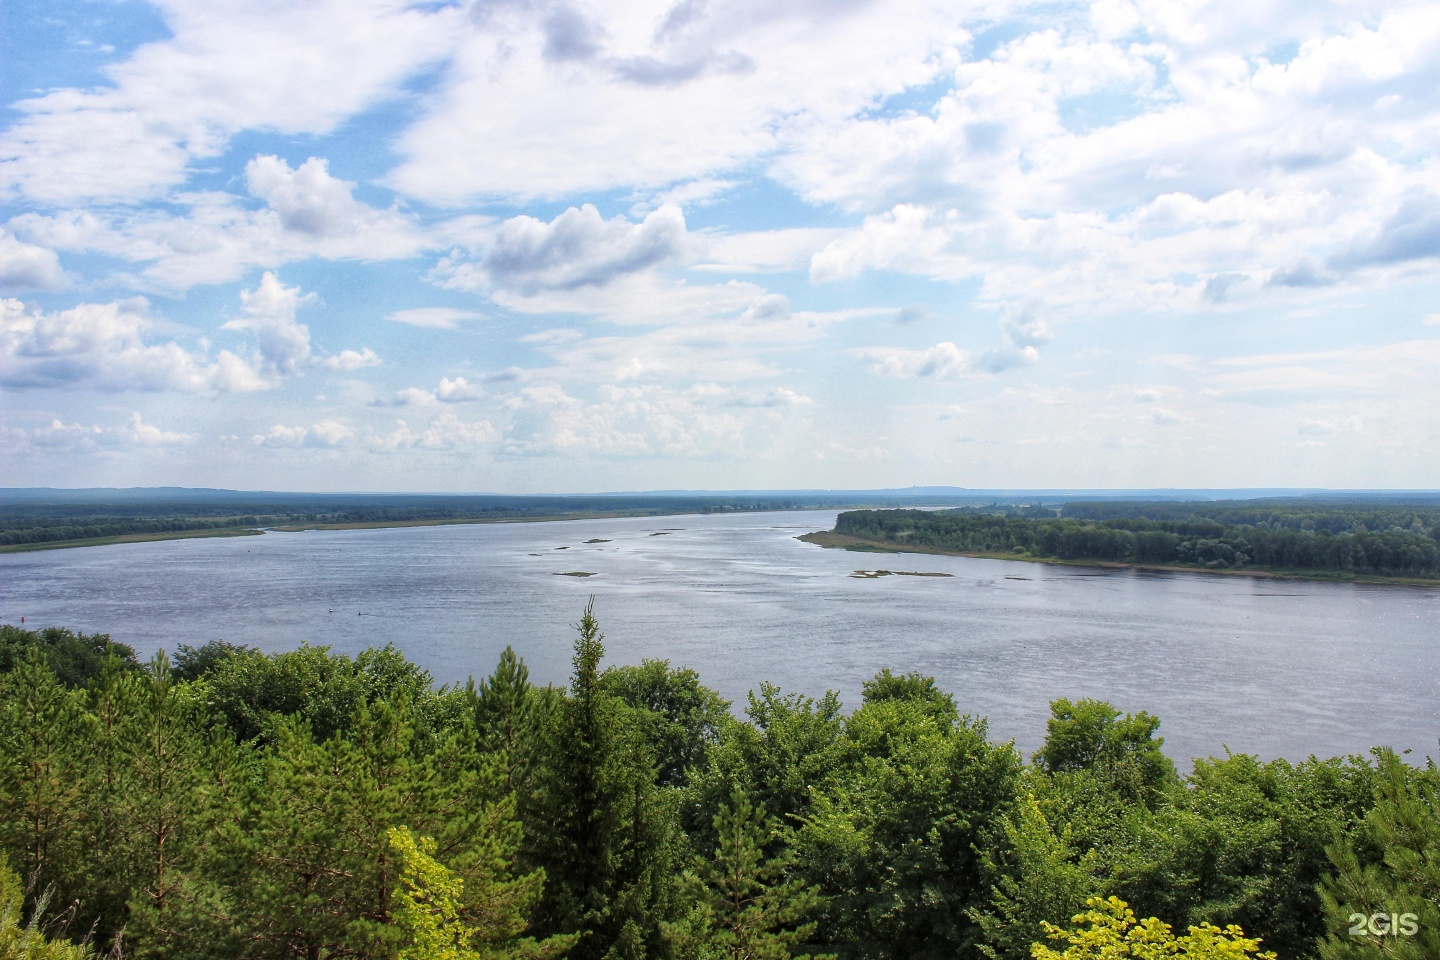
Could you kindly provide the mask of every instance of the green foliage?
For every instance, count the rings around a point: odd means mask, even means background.
[[[579,960],[778,958],[820,949],[847,958],[1024,960],[1049,923],[1080,910],[1091,896],[1118,896],[1151,920],[1136,924],[1105,905],[1099,927],[1118,950],[1165,948],[1174,956],[1248,955],[1213,924],[1237,924],[1286,958],[1435,957],[1440,772],[1410,769],[1397,758],[1261,762],[1245,755],[1199,761],[1183,780],[1162,753],[1157,719],[1096,701],[1056,701],[1046,741],[1029,768],[926,676],[883,671],[864,684],[860,706],[847,717],[833,692],[816,699],[762,684],[740,720],[692,672],[660,661],[603,669],[604,642],[591,607],[580,621],[569,688],[535,688],[515,651],[506,650],[492,675],[460,689],[432,689],[427,675],[389,646],[349,658],[315,646],[273,655],[221,642],[180,648],[176,664],[159,655],[143,670],[102,644],[77,647],[91,659],[51,657],[64,633],[22,633],[0,675],[0,847],[25,880],[4,930],[37,950],[74,932],[119,959],[224,960],[569,957]],[[1348,934],[1349,912],[1416,914],[1417,936]],[[1172,938],[1162,924],[1198,932]],[[32,918],[61,903],[42,927]]]
[[[1045,743],[1033,758],[1050,774],[1089,769],[1128,799],[1153,807],[1177,780],[1173,762],[1161,752],[1164,740],[1154,735],[1160,724],[1159,719],[1145,712],[1121,716],[1120,711],[1104,701],[1084,699],[1075,702],[1062,698],[1052,702]]]
[[[316,737],[323,740],[345,728],[358,708],[393,696],[412,700],[430,688],[430,675],[404,658],[392,645],[365,650],[354,659],[329,653],[329,648],[302,645],[299,649],[268,656],[250,648],[237,648],[218,661],[206,680],[212,708],[220,712],[240,740],[270,735],[270,728],[279,718],[297,716],[308,720]]]
[[[526,825],[529,860],[547,871],[547,888],[539,910],[539,930],[549,934],[584,931],[571,956],[575,960],[606,957],[626,960],[665,954],[663,923],[672,911],[676,850],[673,799],[656,787],[654,759],[634,710],[604,688],[599,670],[605,647],[591,602],[577,627],[571,687],[553,706],[543,729],[534,791],[522,813]]]
[[[696,672],[687,668],[672,669],[666,660],[647,659],[639,666],[612,666],[601,675],[600,682],[606,692],[617,697],[637,712],[635,718],[656,759],[658,783],[662,786],[684,786],[687,770],[704,764],[707,750],[718,741],[721,729],[729,718],[730,704],[712,690],[702,685]]]
[[[393,924],[403,933],[404,939],[398,953],[398,960],[478,960],[482,956],[470,945],[480,931],[461,917],[461,897],[463,882],[434,858],[436,845],[432,838],[415,838],[408,829],[397,827],[387,833],[389,846],[397,861],[398,881],[394,894]]]
[[[857,510],[838,514],[834,532],[867,540],[963,552],[1012,553],[1047,558],[1145,564],[1176,564],[1219,569],[1254,567],[1331,573],[1434,578],[1440,575],[1440,509],[1433,507],[1192,504],[1111,503],[1066,505],[1064,518],[1023,516],[994,511]]]
[[[1383,958],[1418,960],[1440,956],[1440,774],[1433,762],[1420,771],[1409,768],[1390,750],[1378,751],[1377,799],[1353,841],[1339,840],[1330,850],[1336,873],[1323,879],[1321,895],[1330,932],[1319,947],[1322,960],[1369,960]]]
[[[980,930],[979,952],[990,960],[1029,960],[1032,944],[1045,934],[1045,923],[1052,918],[1077,914],[1090,899],[1104,891],[1100,858],[1095,848],[1079,851],[1068,826],[1057,832],[1033,795],[1024,800],[1002,820],[1003,842],[998,851],[988,851],[982,858],[982,868],[992,879],[990,903],[984,908],[972,908],[969,914]]]
[[[186,644],[177,645],[173,658],[172,672],[177,680],[191,681],[211,675],[220,664],[234,656],[260,653],[256,649],[247,645],[232,644],[227,641],[216,639],[197,647]]]
[[[767,859],[764,850],[780,835],[780,824],[752,803],[738,784],[712,822],[718,839],[712,858],[697,857],[683,881],[694,905],[683,921],[670,927],[679,954],[689,960],[789,960],[814,934],[818,924],[809,918],[823,902],[818,889],[788,875],[793,858],[791,852]]]
[[[919,684],[912,697],[868,701],[844,723],[837,765],[817,790],[813,805],[796,839],[799,869],[828,897],[820,928],[821,939],[855,956],[910,958],[951,957],[972,945],[978,934],[968,912],[985,898],[975,849],[1013,803],[1020,761],[1010,744],[989,744],[984,722],[956,716],[953,707],[939,711],[928,684]]]
[[[34,908],[29,923],[23,922],[24,898],[20,878],[6,861],[0,858],[0,960],[92,960],[94,953],[86,945],[73,944],[67,940],[47,938],[41,929],[41,920],[46,904],[46,897],[42,896]]]
[[[50,891],[64,904],[74,899],[85,886],[90,873],[86,832],[85,747],[90,731],[82,693],[65,689],[36,652],[0,680],[0,839],[4,852],[30,886],[32,908],[37,895]]]
[[[112,641],[108,635],[75,633],[67,629],[52,627],[37,631],[26,630],[10,625],[0,625],[0,673],[10,673],[35,656],[50,669],[62,685],[72,689],[84,686],[100,673],[109,660],[115,659],[123,669],[140,670],[133,649],[127,645]]]
[[[1152,817],[1132,822],[1131,843],[1140,856],[1128,857],[1116,872],[1116,889],[1133,902],[1143,897],[1149,909],[1188,925],[1206,921],[1238,925],[1262,937],[1267,945],[1287,957],[1307,954],[1324,930],[1316,887],[1328,868],[1325,849],[1335,835],[1352,831],[1371,801],[1374,771],[1359,758],[1291,764],[1282,759],[1263,764],[1248,755],[1197,761],[1184,789],[1170,792],[1168,803]]]
[[[397,827],[387,833],[390,850],[395,855],[398,878],[393,895],[392,923],[401,933],[398,960],[550,960],[561,955],[579,939],[574,935],[558,936],[539,943],[531,938],[516,939],[516,934],[525,928],[524,912],[530,899],[494,898],[492,888],[477,895],[465,893],[465,880],[436,859],[437,845],[431,837],[415,837],[407,828]]]
[[[1276,960],[1273,952],[1259,952],[1260,940],[1246,937],[1240,927],[1231,924],[1223,930],[1205,922],[1178,937],[1173,934],[1169,925],[1153,917],[1137,922],[1134,913],[1124,901],[1112,896],[1107,899],[1091,898],[1087,911],[1072,918],[1073,929],[1068,930],[1046,923],[1045,928],[1051,939],[1061,942],[1067,947],[1061,951],[1036,942],[1031,955],[1036,960],[1105,960],[1128,957],[1137,960],[1162,960],[1169,957],[1191,960]]]

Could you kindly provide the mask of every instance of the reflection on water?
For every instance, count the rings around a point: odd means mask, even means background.
[[[372,644],[394,643],[443,682],[489,672],[506,643],[514,645],[540,683],[567,681],[573,622],[592,593],[613,663],[660,657],[696,668],[706,682],[737,702],[763,679],[815,695],[831,687],[855,702],[861,682],[885,666],[931,674],[970,712],[989,716],[992,733],[1033,751],[1043,737],[1050,698],[1093,696],[1160,715],[1169,753],[1180,758],[1234,751],[1293,757],[1361,752],[1379,742],[1435,755],[1440,728],[1440,591],[1297,582],[1195,574],[1166,575],[935,556],[858,554],[801,544],[795,535],[833,526],[834,511],[335,531],[147,543],[0,556],[0,620],[107,632],[143,653],[220,638],[279,651],[309,641],[352,653]],[[953,575],[851,578],[858,568]]]

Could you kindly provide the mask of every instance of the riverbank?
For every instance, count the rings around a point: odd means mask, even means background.
[[[991,559],[1065,566],[1164,573],[1197,573],[1248,577],[1252,578],[1413,586],[1440,588],[1440,579],[1410,578],[1347,574],[1340,572],[1292,571],[1260,568],[1227,569],[1206,567],[1201,565],[1169,565],[1137,564],[1097,560],[1070,560],[1053,557],[1034,556],[1022,551],[989,552],[985,551],[959,551],[921,545],[902,545],[891,542],[870,540],[837,533],[832,530],[815,532],[798,536],[797,540],[830,549],[842,549],[854,552],[902,554],[923,554]]]
[[[478,524],[531,523],[577,520],[675,516],[685,515],[694,512],[688,510],[675,512],[633,511],[583,512],[536,516],[497,518],[447,518],[374,521],[295,523],[126,534],[22,544],[0,545],[0,554],[142,542],[214,537],[253,536],[268,533],[293,533],[320,530],[350,530]]]

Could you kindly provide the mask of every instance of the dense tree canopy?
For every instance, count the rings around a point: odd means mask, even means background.
[[[441,687],[390,645],[351,658],[309,645],[276,655],[218,642],[137,663],[132,651],[101,636],[5,628],[0,640],[0,955],[35,957],[269,958],[703,960],[813,956],[853,960],[1139,956],[1252,957],[1267,949],[1283,960],[1436,956],[1437,774],[1387,754],[1292,763],[1240,755],[1201,760],[1183,777],[1163,752],[1159,718],[1092,700],[1054,701],[1046,741],[1028,762],[924,675],[882,672],[864,685],[861,702],[848,714],[834,692],[815,697],[762,684],[739,717],[691,671],[660,661],[606,668],[599,624],[589,608],[578,624],[571,682],[562,689],[534,687],[521,657],[508,648],[491,676],[456,688]]]
[[[1216,569],[1252,568],[1315,573],[1433,578],[1440,577],[1440,507],[1249,506],[1190,504],[1105,503],[1068,505],[1061,511],[977,510],[856,510],[839,514],[834,532],[879,543],[967,553],[997,553],[1075,561],[1088,560],[1135,564],[1180,565]]]

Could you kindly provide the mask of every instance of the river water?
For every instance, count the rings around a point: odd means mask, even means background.
[[[1379,743],[1434,756],[1440,731],[1440,591],[1193,574],[1156,574],[953,557],[866,554],[824,549],[795,540],[797,534],[833,527],[834,511],[329,531],[170,541],[0,555],[0,621],[105,632],[147,656],[157,648],[221,638],[275,652],[308,641],[348,653],[391,641],[443,683],[489,673],[505,644],[514,645],[538,682],[566,682],[574,624],[591,594],[606,638],[607,662],[635,663],[652,656],[689,666],[737,705],[763,680],[812,695],[834,688],[853,706],[863,681],[884,667],[933,675],[966,711],[989,718],[991,734],[1032,752],[1042,741],[1051,698],[1103,697],[1126,711],[1147,710],[1161,717],[1167,752],[1181,761],[1230,751],[1298,759],[1363,752]],[[950,573],[949,577],[854,578],[854,569]]]

